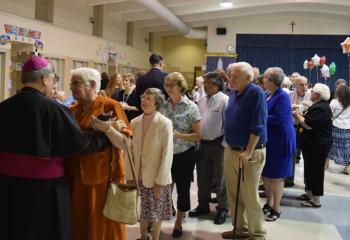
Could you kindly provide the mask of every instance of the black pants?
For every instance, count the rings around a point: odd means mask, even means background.
[[[315,196],[323,196],[324,192],[324,181],[325,163],[332,145],[330,144],[326,145],[322,145],[306,147],[301,149],[303,154],[304,162],[304,174],[305,190],[311,192]]]
[[[177,191],[178,195],[177,200],[177,209],[180,211],[185,212],[191,209],[190,202],[190,190],[191,182],[193,178],[193,174],[195,163],[195,152],[193,147],[180,154],[174,154],[172,166],[171,170],[173,181],[176,186]]]

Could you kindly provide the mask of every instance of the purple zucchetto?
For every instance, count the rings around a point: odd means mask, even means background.
[[[39,56],[38,57],[34,56],[32,57],[24,63],[22,70],[24,72],[30,72],[38,70],[44,68],[49,65],[49,61],[43,57]]]

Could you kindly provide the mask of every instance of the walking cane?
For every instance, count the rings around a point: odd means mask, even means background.
[[[237,184],[237,188],[236,199],[235,207],[234,222],[233,235],[232,239],[235,240],[236,238],[236,232],[237,220],[237,216],[239,200],[240,185],[241,179],[242,170],[242,166],[240,164],[239,168]]]

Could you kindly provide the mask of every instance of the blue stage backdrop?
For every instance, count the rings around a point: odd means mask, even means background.
[[[272,35],[250,34],[237,34],[237,45],[238,61],[244,61],[249,62],[252,66],[259,67],[262,73],[269,67],[276,66],[281,67],[288,76],[295,71],[307,77],[312,84],[319,82],[327,84],[333,91],[335,87],[335,81],[340,78],[343,78],[349,81],[349,67],[348,56],[342,53],[342,49],[340,43],[346,39],[347,35]],[[315,68],[311,71],[303,69],[303,64],[306,59],[309,60],[316,54],[320,56],[326,56],[326,64],[329,66],[331,62],[335,62],[337,68],[336,73],[327,80],[322,78],[320,70]]]

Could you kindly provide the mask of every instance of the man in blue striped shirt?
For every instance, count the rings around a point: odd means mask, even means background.
[[[260,87],[252,83],[253,75],[253,69],[250,64],[243,62],[229,64],[227,71],[229,80],[234,89],[230,95],[225,113],[225,121],[224,126],[227,145],[225,151],[224,170],[226,181],[227,193],[232,219],[235,214],[235,210],[237,187],[237,179],[239,166],[243,166],[242,178],[238,204],[236,237],[248,237],[255,240],[264,240],[266,237],[266,231],[262,228],[263,218],[258,192],[259,181],[262,170],[265,163],[267,132],[266,126],[267,122],[267,107],[265,94]],[[222,233],[223,238],[232,239],[232,231]],[[247,218],[242,217],[245,212]]]

